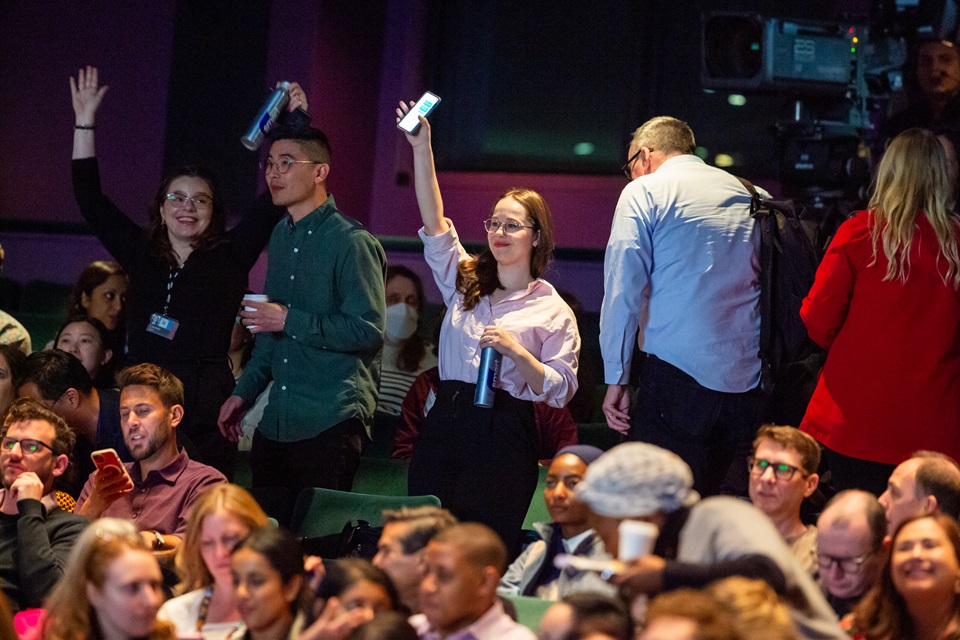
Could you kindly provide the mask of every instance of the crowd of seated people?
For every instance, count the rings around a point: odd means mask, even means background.
[[[483,221],[488,242],[479,256],[468,255],[442,204],[428,120],[408,135],[426,260],[447,309],[434,346],[420,335],[425,285],[411,269],[387,264],[378,241],[339,211],[326,189],[331,147],[322,132],[307,125],[305,92],[294,82],[282,126],[272,133],[263,172],[270,191],[235,228],[227,230],[224,198],[212,173],[196,167],[176,170],[160,185],[146,230],[133,223],[102,191],[92,132],[106,89],[91,66],[70,80],[75,114],[73,180],[80,211],[117,262],[94,262],[79,275],[66,320],[48,349],[26,356],[20,346],[0,345],[0,629],[8,606],[26,638],[204,638],[214,640],[475,639],[530,640],[536,636],[521,612],[531,600],[553,603],[541,619],[539,637],[554,639],[809,639],[941,640],[960,636],[960,347],[960,227],[943,139],[915,128],[895,137],[879,165],[870,208],[842,224],[800,313],[813,338],[828,354],[804,420],[798,426],[753,425],[761,410],[759,362],[724,372],[683,363],[711,358],[684,350],[677,338],[708,337],[700,318],[671,335],[662,285],[665,249],[655,235],[691,212],[683,197],[650,206],[697,175],[689,126],[672,118],[656,118],[636,131],[625,170],[631,181],[617,208],[610,254],[650,280],[632,294],[611,286],[605,306],[606,419],[629,441],[605,451],[577,443],[577,425],[568,408],[581,382],[579,317],[545,276],[552,255],[554,219],[543,196],[527,188],[504,191]],[[386,511],[373,558],[305,557],[285,509],[264,511],[273,495],[315,485],[350,490],[375,412],[402,418],[393,457],[409,460],[409,493],[436,495],[442,505]],[[242,301],[249,270],[269,239],[272,258],[265,301]],[[230,482],[245,420],[254,471],[251,492]],[[521,529],[538,477],[541,460],[549,522],[536,523],[526,539]],[[730,255],[756,255],[750,222],[732,217],[748,197],[738,191],[727,214],[743,241]],[[487,348],[499,354],[499,380],[485,405],[477,371]],[[641,321],[612,355],[611,308]],[[639,363],[632,356],[637,329],[651,339]],[[649,226],[635,244],[623,242],[633,222]],[[631,364],[642,370],[636,397],[627,390]],[[756,302],[754,282],[728,296]],[[634,545],[637,530],[653,532],[642,551]],[[326,263],[314,233],[337,253]],[[708,171],[720,191],[738,186]],[[688,199],[702,206],[702,183]],[[702,382],[717,374],[722,391]],[[734,420],[736,434],[717,433]]]

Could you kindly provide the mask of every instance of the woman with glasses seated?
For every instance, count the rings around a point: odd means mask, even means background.
[[[478,257],[466,254],[455,227],[445,216],[434,165],[429,122],[421,116],[419,132],[405,136],[413,149],[416,193],[423,223],[420,233],[426,258],[449,311],[443,319],[439,347],[440,384],[434,405],[423,422],[409,471],[410,495],[433,494],[461,520],[482,522],[495,530],[516,556],[522,524],[537,483],[537,441],[533,402],[542,402],[563,408],[576,391],[580,339],[574,314],[552,286],[541,278],[553,254],[553,234],[550,210],[540,194],[528,189],[510,189],[499,198],[485,223],[487,246]],[[502,358],[492,408],[483,408],[473,403],[483,349],[492,347]],[[401,118],[409,109],[402,101],[396,115]]]
[[[185,167],[171,172],[160,185],[149,211],[149,224],[145,230],[128,217],[102,192],[94,142],[95,116],[108,87],[99,87],[97,68],[88,67],[69,80],[76,119],[73,153],[73,187],[82,214],[102,243],[129,275],[130,286],[127,295],[128,364],[151,362],[171,371],[183,382],[185,391],[185,417],[177,433],[188,442],[188,453],[230,476],[236,447],[222,438],[216,425],[220,408],[235,385],[227,355],[236,313],[247,285],[248,274],[267,242],[283,210],[263,200],[232,229],[227,231],[225,201],[214,176],[202,167]],[[303,90],[293,82],[289,108],[306,107]]]

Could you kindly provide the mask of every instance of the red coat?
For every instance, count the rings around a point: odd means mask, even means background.
[[[844,455],[870,461],[897,464],[919,449],[939,451],[960,459],[960,293],[941,279],[947,268],[932,227],[923,214],[918,216],[910,255],[910,270],[906,281],[882,281],[888,263],[880,246],[874,266],[870,233],[871,215],[862,210],[840,227],[819,268],[814,285],[802,305],[801,316],[813,340],[829,350],[827,359],[800,428],[824,445]]]

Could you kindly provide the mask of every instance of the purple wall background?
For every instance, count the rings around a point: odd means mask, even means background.
[[[141,223],[146,220],[146,206],[161,174],[175,5],[171,0],[118,8],[113,4],[58,0],[50,3],[10,3],[0,26],[0,74],[5,89],[0,93],[0,143],[14,154],[0,166],[0,218],[29,222],[25,232],[0,232],[0,240],[7,252],[5,275],[21,282],[39,279],[70,283],[87,261],[109,257],[93,237],[31,232],[32,222],[81,222],[71,191],[69,170],[73,117],[67,80],[82,63],[100,66],[103,82],[111,87],[98,118],[97,143],[105,189],[119,205]],[[425,0],[386,0],[364,4],[299,0],[272,3],[266,85],[280,78],[300,80],[307,91],[314,121],[329,134],[334,150],[330,187],[341,209],[364,222],[376,235],[415,237],[419,222],[413,187],[397,185],[397,174],[411,172],[411,154],[405,139],[396,131],[393,110],[398,98],[414,99],[423,91],[422,48]],[[481,223],[500,192],[515,185],[535,188],[545,196],[555,214],[558,246],[603,249],[623,178],[537,174],[445,173],[439,176],[446,210],[467,240],[484,240]],[[555,284],[578,295],[588,310],[598,310],[602,292],[602,266],[594,262],[558,261],[550,277]],[[419,255],[391,252],[390,259],[427,273]],[[228,96],[221,117],[236,120],[238,136],[252,114],[231,112]],[[261,288],[266,261],[263,257],[251,275],[251,288]],[[435,144],[443,145],[443,131],[435,131]],[[436,289],[428,286],[428,297],[438,300]]]

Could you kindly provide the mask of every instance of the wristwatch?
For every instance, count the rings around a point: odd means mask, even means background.
[[[153,550],[159,550],[163,549],[165,544],[165,540],[162,534],[158,531],[153,531],[154,539],[153,546]]]

